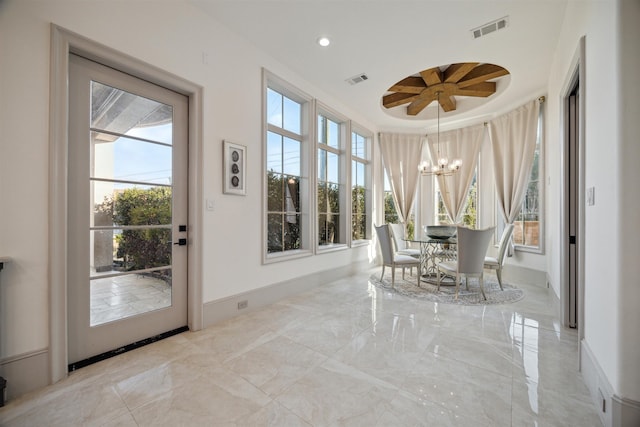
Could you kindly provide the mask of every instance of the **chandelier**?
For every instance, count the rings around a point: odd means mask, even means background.
[[[433,165],[430,167],[428,162],[422,161],[418,166],[419,171],[423,175],[448,176],[453,174],[459,170],[462,165],[462,159],[454,159],[450,164],[448,158],[445,156],[441,156],[440,151],[440,123],[439,119],[440,103],[440,97],[441,91],[436,92],[438,104],[436,104],[437,112],[437,162],[433,162]]]

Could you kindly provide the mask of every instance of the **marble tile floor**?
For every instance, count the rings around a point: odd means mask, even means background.
[[[90,325],[94,326],[170,306],[171,302],[171,285],[164,280],[146,275],[136,274],[128,274],[121,276],[96,279],[91,281],[90,296]]]
[[[602,426],[577,367],[578,344],[576,331],[562,328],[550,308],[553,304],[547,289],[519,283],[527,295],[518,303],[496,306],[453,306],[414,300],[375,288],[368,281],[368,272],[328,284],[196,332],[186,332],[76,371],[58,383],[12,401],[0,410],[0,425],[7,426],[434,426]]]

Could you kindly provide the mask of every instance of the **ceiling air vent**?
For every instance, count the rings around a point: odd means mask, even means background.
[[[471,30],[472,36],[475,39],[485,36],[496,31],[504,29],[508,26],[508,16],[499,19],[478,27]]]
[[[357,75],[351,77],[346,80],[350,85],[354,85],[363,81],[368,80],[368,76],[364,73],[361,73]]]

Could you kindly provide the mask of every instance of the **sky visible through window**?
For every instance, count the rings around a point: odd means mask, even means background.
[[[172,149],[168,146],[138,141],[122,137],[113,143],[114,157],[113,173],[116,179],[147,182],[168,185],[172,184]],[[157,126],[132,128],[126,135],[157,141],[172,141],[172,122]]]

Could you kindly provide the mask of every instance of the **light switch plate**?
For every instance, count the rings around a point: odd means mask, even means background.
[[[214,211],[214,201],[211,199],[207,199],[206,202],[206,207],[207,211]]]
[[[595,205],[595,187],[589,187],[587,190],[587,204],[588,206],[592,206]]]

